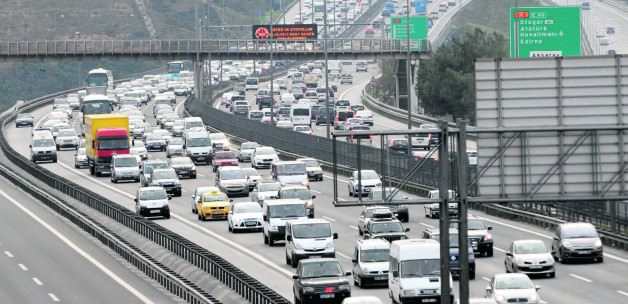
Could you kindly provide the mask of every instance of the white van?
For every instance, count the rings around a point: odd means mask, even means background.
[[[303,220],[307,219],[305,207],[305,203],[301,200],[297,199],[272,199],[263,201],[263,231],[264,243],[273,246],[275,241],[285,240],[285,229],[287,221],[296,220]]]
[[[294,185],[300,185],[304,186],[309,187],[309,181],[306,167],[305,163],[297,161],[273,161],[271,165],[271,175],[273,179],[280,182],[282,186],[293,184]]]
[[[432,204],[428,204],[424,205],[424,209],[426,217],[434,218],[438,218],[440,215],[440,203],[434,203]],[[450,202],[455,199],[457,195],[454,190],[448,190],[449,192],[448,196],[450,201],[448,204],[448,211],[450,215],[456,216],[458,213],[458,204],[455,202]],[[440,199],[439,190],[429,190],[427,199]]]
[[[191,131],[186,133],[184,146],[185,154],[190,157],[195,164],[202,163],[210,164],[210,155],[212,150],[209,138],[209,134],[205,131]]]
[[[286,223],[285,234],[285,248],[286,264],[297,267],[299,260],[311,257],[335,257],[335,249],[334,240],[338,238],[338,233],[332,233],[331,223],[323,219],[307,219],[303,220],[294,220]]]
[[[50,131],[37,131],[33,132],[33,136],[31,142],[29,146],[31,151],[31,161],[35,162],[44,161],[50,161],[56,164],[57,160],[57,157],[55,140]]]
[[[294,125],[307,125],[311,127],[311,105],[307,103],[297,103],[291,107],[290,114],[291,120]]]
[[[256,77],[247,77],[245,81],[245,90],[257,90],[258,88],[258,78]]]
[[[392,242],[390,249],[388,278],[389,294],[394,303],[415,303],[440,302],[440,245],[436,240],[428,239],[406,239]],[[453,281],[450,275],[450,283],[453,287]],[[453,294],[452,292],[450,303],[453,303]]]
[[[205,127],[203,122],[201,118],[199,117],[188,117],[184,118],[184,132],[196,130],[197,131],[205,131]]]

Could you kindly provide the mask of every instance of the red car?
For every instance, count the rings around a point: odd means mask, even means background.
[[[235,152],[233,151],[218,151],[214,153],[212,160],[212,167],[213,172],[217,172],[218,168],[222,166],[237,166],[239,165],[237,157]]]

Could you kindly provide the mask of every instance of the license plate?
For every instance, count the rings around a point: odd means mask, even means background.
[[[322,299],[327,299],[334,298],[335,296],[335,294],[331,293],[333,294],[321,294],[320,297]]]
[[[156,214],[161,212],[161,210],[150,210],[151,215],[152,214]]]
[[[420,302],[425,303],[434,303],[438,301],[435,299],[424,299]]]
[[[387,280],[387,276],[378,276],[373,279],[380,281]]]
[[[533,265],[528,268],[533,269],[540,269],[543,267],[538,265],[537,265]]]
[[[578,251],[579,254],[586,255],[591,254],[591,251],[587,250],[583,251]]]
[[[246,222],[245,225],[248,226],[256,226],[257,224],[257,222]]]

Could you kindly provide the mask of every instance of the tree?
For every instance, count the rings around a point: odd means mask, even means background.
[[[478,28],[474,28],[450,39],[433,53],[432,58],[420,61],[417,84],[417,94],[421,100],[426,114],[440,116],[451,115],[455,118],[466,118],[475,121],[474,61],[479,58],[496,57],[504,57],[507,53],[507,43],[505,37],[497,33],[487,33]]]

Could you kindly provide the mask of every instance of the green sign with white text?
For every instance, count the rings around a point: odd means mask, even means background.
[[[514,7],[510,9],[510,25],[509,29],[510,45],[510,56],[523,58],[532,57],[581,56],[581,14],[580,7],[575,7],[563,6],[561,7]]]
[[[427,17],[422,15],[418,15],[409,17],[410,25],[409,27],[410,31],[410,40],[422,40],[427,39]],[[408,27],[407,22],[408,18],[405,16],[393,16],[389,18],[392,29],[392,38],[400,40],[408,39]]]

